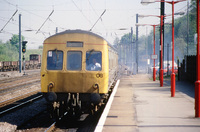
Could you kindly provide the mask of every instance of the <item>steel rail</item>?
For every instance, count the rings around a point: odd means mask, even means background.
[[[12,103],[17,101],[21,99],[23,99],[30,96],[35,94],[39,92],[40,90],[41,89],[36,89],[38,90],[31,91],[25,94],[14,97],[6,100],[0,101],[0,108],[4,106]]]
[[[10,108],[0,112],[0,116],[10,111],[22,106],[32,102],[44,96],[42,95],[40,95],[27,101],[22,103]]]
[[[56,130],[56,122],[57,124],[56,120],[51,126],[47,128],[44,132],[52,132],[55,128]],[[67,115],[68,113],[69,112],[65,112],[59,119],[58,117],[58,121],[61,121],[63,117]]]
[[[28,78],[37,77],[38,76],[39,78],[40,74],[38,73],[34,74],[33,74],[29,76],[22,76],[14,77],[3,79],[0,80],[0,84],[6,83],[10,83],[14,81],[20,80],[26,78],[27,79]]]
[[[52,132],[56,127],[56,122],[54,122],[51,126],[47,128],[44,132]]]
[[[35,79],[37,80],[33,80],[19,83],[15,85],[6,86],[4,87],[0,87],[0,91],[6,90],[9,89],[16,87],[22,86],[23,85],[27,85],[32,83],[39,82],[41,80],[39,79]]]

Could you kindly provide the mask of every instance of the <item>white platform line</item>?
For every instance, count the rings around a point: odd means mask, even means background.
[[[114,96],[116,93],[120,80],[118,80],[116,84],[110,97],[108,102],[107,103],[102,115],[95,129],[95,132],[102,132],[103,127],[107,117],[109,111],[113,100]]]

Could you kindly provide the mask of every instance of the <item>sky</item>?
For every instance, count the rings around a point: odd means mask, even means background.
[[[125,34],[130,32],[133,27],[133,32],[135,35],[136,27],[135,28],[136,20],[136,14],[143,15],[160,15],[160,2],[156,2],[145,6],[141,4],[141,0],[0,0],[0,39],[4,42],[8,41],[12,36],[14,34],[19,34],[19,14],[21,14],[21,28],[22,34],[28,42],[27,47],[29,49],[37,49],[41,44],[42,46],[44,40],[50,36],[56,34],[56,27],[59,33],[66,30],[72,30],[77,29],[88,30],[92,29],[91,31],[103,37],[107,40],[112,44],[117,36],[119,39]],[[158,17],[150,17],[140,18],[139,16],[139,24],[159,24],[159,20],[160,21]],[[175,12],[186,11],[187,7],[187,2],[186,1],[175,4]],[[152,26],[145,27],[141,26],[143,27],[139,27],[139,36],[148,34],[152,30]],[[165,6],[165,14],[167,15],[171,14],[172,9],[171,5],[166,3]],[[167,22],[171,22],[171,17],[167,17],[165,21]],[[96,22],[96,24],[93,28],[93,26]],[[105,13],[102,15],[103,11]],[[97,22],[98,18],[100,20]]]

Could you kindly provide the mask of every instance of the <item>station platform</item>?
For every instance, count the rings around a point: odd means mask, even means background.
[[[200,118],[195,118],[194,101],[194,97],[190,96],[191,92],[188,96],[188,94],[184,92],[191,91],[195,88],[191,85],[185,85],[184,83],[178,82],[176,84],[176,90],[175,97],[171,97],[171,88],[170,84],[164,83],[164,87],[160,87],[160,81],[153,81],[148,74],[137,74],[139,75],[124,76],[120,79],[118,87],[116,87],[116,92],[109,106],[106,105],[106,107],[103,113],[104,117],[101,117],[95,131],[110,132],[115,132],[113,131],[122,132],[183,132],[200,132]]]

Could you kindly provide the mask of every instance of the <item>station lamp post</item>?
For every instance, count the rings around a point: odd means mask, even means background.
[[[156,56],[155,51],[155,27],[158,25],[150,25],[153,26],[153,30],[154,34],[153,38],[154,40],[154,48],[153,55]],[[153,75],[153,81],[157,80],[156,79],[156,74],[155,65],[155,61],[156,57],[154,58],[154,62]]]
[[[144,24],[136,24],[136,26],[153,26],[153,30],[154,34],[153,38],[154,44],[154,49],[153,53],[154,57],[156,56],[155,51],[155,27],[159,25]],[[154,58],[154,62],[153,73],[153,81],[157,80],[156,79],[156,75],[155,64],[155,59],[157,58]]]
[[[172,66],[171,81],[171,97],[174,97],[175,95],[175,80],[174,65],[174,4],[178,3],[179,2],[185,1],[186,0],[171,1],[163,1],[149,0],[142,0],[141,3],[143,4],[147,4],[155,2],[165,2],[171,4],[172,4]],[[162,18],[161,20],[161,25],[162,23]],[[161,26],[162,28],[162,25]]]
[[[165,1],[168,3],[172,5],[172,66],[171,81],[171,97],[174,97],[175,95],[175,80],[174,65],[174,4],[178,3],[179,2],[186,1],[184,0],[181,0],[177,1],[173,1],[169,2]]]
[[[163,40],[163,37],[162,39],[163,34],[162,33],[163,19],[165,16],[161,15],[162,16],[152,15],[139,15],[139,17],[149,17],[150,16],[155,17],[159,17],[161,19],[160,30],[160,87],[164,86],[163,85],[163,42],[162,44]]]

